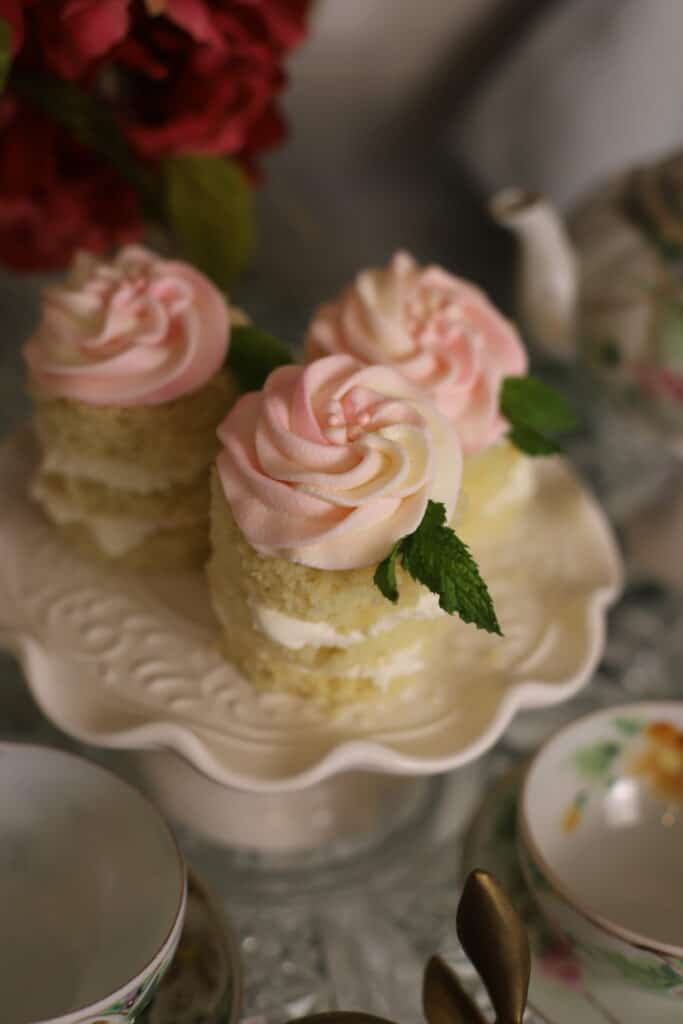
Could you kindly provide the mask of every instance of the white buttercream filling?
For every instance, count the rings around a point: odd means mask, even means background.
[[[340,679],[369,678],[378,689],[385,691],[396,677],[416,674],[424,669],[425,663],[422,654],[422,644],[418,641],[400,650],[392,657],[386,657],[377,662],[360,664],[335,672]],[[312,668],[301,668],[302,671],[314,674],[319,670]]]
[[[381,618],[366,630],[353,630],[342,632],[337,630],[327,622],[305,620],[288,616],[274,609],[263,606],[252,606],[252,612],[255,626],[273,641],[291,650],[300,650],[305,647],[328,647],[347,648],[379,635],[391,629],[401,620],[425,620],[437,618],[445,613],[438,606],[438,596],[428,592],[423,592],[416,605],[406,608],[400,608]]]
[[[83,455],[77,452],[69,453],[49,447],[43,454],[41,467],[45,472],[78,477],[111,486],[146,494],[167,488],[171,485],[189,482],[197,476],[202,467],[192,464],[185,470],[174,469],[173,475],[166,471],[153,471],[130,462],[109,457]]]
[[[88,528],[102,551],[110,557],[121,557],[135,548],[156,532],[164,528],[164,523],[155,520],[126,517],[89,516],[72,506],[68,499],[53,493],[41,484],[40,477],[33,481],[31,489],[32,497],[44,507],[53,521],[60,525],[78,524]]]

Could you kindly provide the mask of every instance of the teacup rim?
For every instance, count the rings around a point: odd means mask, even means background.
[[[554,744],[576,728],[598,719],[646,711],[646,709],[675,709],[679,716],[683,715],[683,702],[670,699],[641,701],[601,708],[575,719],[563,726],[544,741],[525,766],[520,783],[517,813],[517,837],[554,892],[572,909],[608,936],[617,938],[634,948],[656,955],[683,959],[683,946],[666,943],[632,930],[605,917],[588,907],[557,875],[539,848],[533,836],[528,818],[529,780],[532,772]]]
[[[180,876],[179,896],[168,931],[151,959],[139,969],[135,975],[125,979],[111,991],[95,1001],[73,1009],[56,1017],[43,1018],[30,1022],[30,1024],[77,1024],[86,1015],[97,1014],[105,1010],[127,992],[140,983],[161,966],[169,948],[182,927],[187,901],[187,866],[174,831],[158,808],[133,784],[113,771],[82,755],[47,744],[25,743],[18,740],[0,739],[0,754],[4,750],[31,750],[77,762],[88,769],[106,776],[118,783],[146,805],[170,838]]]

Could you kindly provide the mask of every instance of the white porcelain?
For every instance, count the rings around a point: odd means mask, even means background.
[[[492,197],[490,204],[491,212],[495,220],[515,233],[520,243],[517,292],[518,311],[521,321],[539,343],[554,355],[564,359],[576,356],[576,339],[579,292],[579,274],[577,256],[559,214],[544,196],[512,186],[501,190]]]
[[[537,493],[529,507],[499,543],[480,552],[480,565],[491,588],[506,637],[502,641],[454,619],[437,662],[411,692],[350,706],[331,716],[312,702],[256,692],[219,653],[217,630],[201,573],[152,579],[115,572],[75,557],[25,494],[34,456],[30,436],[25,431],[0,448],[0,628],[21,659],[34,697],[52,720],[70,734],[97,745],[135,749],[173,749],[216,782],[255,792],[294,791],[344,771],[376,770],[400,774],[429,774],[450,770],[480,755],[497,740],[517,710],[557,703],[575,694],[588,681],[603,649],[606,610],[620,590],[621,562],[606,518],[562,459],[536,459]]]
[[[620,976],[610,977],[587,968],[570,943],[549,926],[530,893],[518,863],[516,822],[521,773],[516,769],[488,789],[466,835],[462,869],[464,874],[476,867],[491,871],[499,880],[523,917],[530,940],[532,960],[528,1015],[531,1022],[549,1024],[680,1024],[682,1001],[658,996],[659,988],[670,986],[670,979],[665,972],[654,970],[640,977],[648,983],[639,989],[625,983]],[[461,972],[473,970],[464,962],[458,966]],[[472,977],[471,984],[478,984]]]
[[[12,1024],[90,1024],[97,1021],[131,1022],[153,993],[175,951],[183,925],[186,896],[185,867],[173,835],[159,813],[129,784],[86,760],[50,748],[0,742],[0,1019]]]
[[[549,740],[534,758],[525,777],[520,802],[520,859],[529,885],[547,919],[567,937],[590,968],[636,986],[649,986],[653,974],[661,979],[660,993],[677,996],[683,995],[683,702],[639,703],[605,710],[577,720]]]
[[[490,205],[493,218],[514,232],[520,243],[518,309],[527,330],[540,346],[555,355],[578,356],[600,377],[607,393],[618,399],[620,407],[657,429],[657,443],[666,442],[671,451],[683,459],[683,315],[681,273],[683,262],[683,149],[654,162],[618,172],[585,197],[564,222],[545,197],[516,188],[507,188],[493,196]]]
[[[429,780],[422,777],[406,777],[374,772],[346,772],[333,775],[302,789],[254,793],[213,781],[173,752],[161,750],[128,751],[125,759],[132,778],[175,821],[216,843],[232,847],[242,847],[282,853],[317,847],[340,840],[353,840],[360,836],[377,836],[395,827],[421,805]]]

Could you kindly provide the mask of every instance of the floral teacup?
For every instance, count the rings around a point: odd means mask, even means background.
[[[156,810],[133,788],[102,768],[72,755],[43,747],[0,742],[0,900],[2,927],[0,931],[0,1019],[17,1024],[132,1024],[152,996],[175,951],[183,925],[186,897],[185,866],[171,831]]]
[[[546,743],[532,761],[524,780],[519,809],[519,859],[531,890],[544,916],[572,945],[588,969],[646,990],[683,998],[683,702],[635,704],[608,709],[575,721]]]

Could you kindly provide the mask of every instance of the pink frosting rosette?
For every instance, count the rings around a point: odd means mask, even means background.
[[[528,366],[525,350],[516,329],[495,308],[480,289],[437,266],[420,267],[408,253],[396,253],[387,268],[364,270],[338,299],[320,307],[308,327],[305,343],[308,360],[332,353],[347,353],[367,364],[386,364],[394,366],[408,379],[425,390],[442,412],[457,425],[465,453],[477,452],[499,439],[508,427],[499,410],[499,393],[503,377],[524,375]]]
[[[44,290],[41,325],[24,347],[24,356],[33,379],[45,393],[94,405],[157,405],[200,389],[223,365],[229,345],[229,311],[223,296],[206,277],[186,263],[165,260],[138,245],[123,248],[112,262],[103,262],[84,252],[76,257],[66,281]]]
[[[396,541],[418,528],[429,500],[443,503],[450,519],[458,496],[463,463],[457,429],[425,396],[393,368],[364,365],[349,356],[339,355],[318,360],[304,367],[290,365],[274,370],[262,390],[242,396],[217,431],[223,448],[216,463],[225,496],[246,539],[259,552],[322,569],[338,570],[375,565],[384,558]]]

